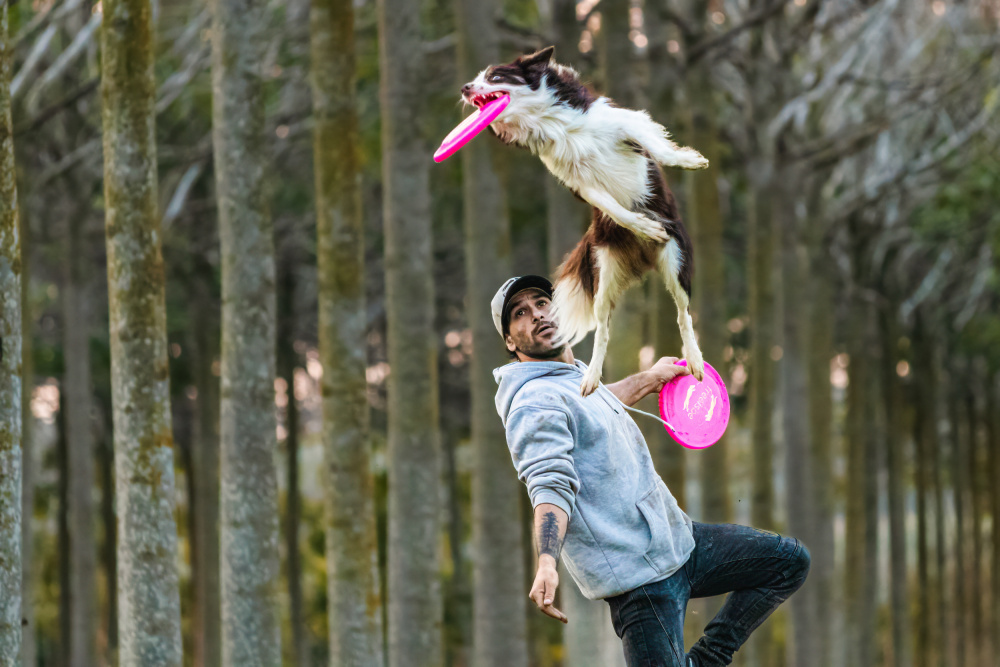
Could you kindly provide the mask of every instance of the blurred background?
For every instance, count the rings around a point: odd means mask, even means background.
[[[440,631],[440,655],[396,659],[395,664],[624,665],[604,602],[586,602],[565,573],[557,605],[571,618],[567,627],[530,608],[527,594],[535,567],[527,495],[515,478],[492,401],[492,368],[507,361],[484,303],[508,275],[551,273],[587,227],[589,212],[551,177],[537,158],[483,134],[455,157],[435,166],[431,152],[463,115],[459,87],[486,66],[555,43],[557,61],[574,66],[592,87],[623,105],[642,109],[712,161],[707,172],[665,171],[696,247],[693,316],[705,359],[721,372],[730,392],[733,416],[723,442],[701,452],[682,449],[655,421],[638,418],[662,478],[694,521],[743,523],[796,536],[812,550],[812,572],[804,587],[755,633],[733,664],[764,667],[784,665],[998,667],[1000,661],[1000,224],[1000,0],[353,0],[333,42],[354,54],[356,93],[333,101],[356,112],[357,124],[332,140],[352,147],[356,161],[333,156],[357,186],[363,242],[363,338],[364,377],[380,590],[389,638],[393,627],[393,561],[420,557],[390,532],[394,468],[389,433],[408,392],[390,388],[398,355],[416,355],[433,387],[427,409],[432,457],[405,464],[429,470],[433,585],[412,595],[433,597],[431,625]],[[24,260],[24,504],[25,510],[24,665],[117,665],[115,494],[101,124],[100,1],[19,0],[10,5],[11,94]],[[324,485],[323,375],[318,334],[325,284],[318,271],[316,151],[327,150],[315,122],[309,0],[270,0],[259,14],[266,197],[273,222],[276,296],[275,449],[279,495],[281,573],[277,588],[284,665],[344,664],[330,655]],[[212,136],[211,7],[189,0],[153,0],[158,198],[164,261],[184,665],[211,665],[220,640],[198,589],[219,565],[195,566],[196,517],[213,512],[192,482],[199,468],[217,476],[222,279]],[[604,381],[613,382],[681,349],[674,305],[657,279],[633,288],[616,308]],[[392,299],[392,231],[417,235],[409,267],[432,287],[424,299]],[[691,602],[685,630],[693,643],[722,599]],[[392,320],[428,322],[431,346],[413,339]],[[514,509],[484,494],[491,480],[513,493]],[[490,626],[488,608],[505,595],[507,621]],[[93,642],[70,646],[72,623],[84,624]],[[495,560],[518,565],[490,584]],[[69,591],[91,591],[90,612]],[[506,526],[505,541],[490,543],[496,525]],[[511,652],[483,657],[484,644]],[[72,511],[87,530],[69,530]],[[574,352],[588,360],[589,340]]]

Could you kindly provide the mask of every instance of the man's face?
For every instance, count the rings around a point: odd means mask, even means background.
[[[560,356],[564,350],[563,346],[555,347],[552,342],[556,332],[556,325],[550,317],[550,298],[540,290],[532,288],[518,293],[511,301],[509,305],[510,316],[508,334],[505,339],[508,350],[535,359],[552,359]]]

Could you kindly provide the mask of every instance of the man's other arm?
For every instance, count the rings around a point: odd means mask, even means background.
[[[519,407],[509,414],[506,422],[507,440],[519,478],[526,484],[534,511],[534,525],[533,529],[538,553],[538,569],[529,596],[544,613],[566,623],[566,616],[552,605],[558,583],[556,567],[580,485],[573,458],[574,441],[570,426],[569,413],[545,404]]]
[[[565,614],[553,606],[559,581],[557,565],[568,524],[568,517],[565,511],[553,504],[541,503],[534,508],[534,533],[538,557],[538,565],[535,579],[529,596],[542,612],[565,623],[569,622]]]

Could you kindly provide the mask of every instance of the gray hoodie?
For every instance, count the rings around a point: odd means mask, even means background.
[[[562,553],[566,568],[588,599],[607,598],[668,577],[684,564],[695,547],[691,520],[682,510],[654,468],[645,440],[638,428],[616,397],[603,384],[586,399],[578,391],[587,366],[577,359],[575,366],[560,362],[513,362],[493,371],[499,386],[495,403],[506,430],[507,443],[520,480],[526,484],[533,507],[547,502],[562,508],[570,518]]]

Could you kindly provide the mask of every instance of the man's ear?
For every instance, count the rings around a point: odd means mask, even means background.
[[[551,45],[534,53],[523,56],[520,59],[522,67],[529,68],[535,66],[543,66],[549,63],[553,59],[555,46]]]
[[[505,345],[509,351],[514,352],[516,348],[516,346],[512,340],[512,339],[508,333],[504,337]]]

